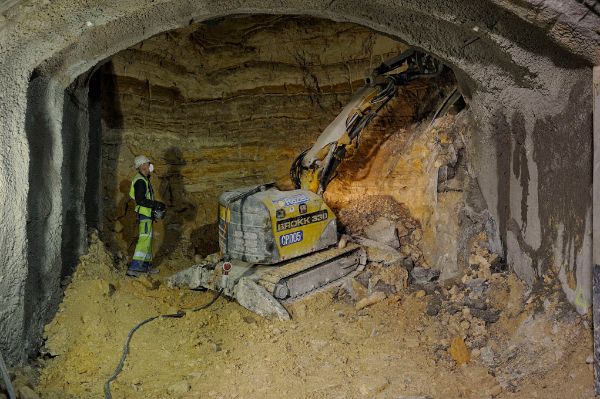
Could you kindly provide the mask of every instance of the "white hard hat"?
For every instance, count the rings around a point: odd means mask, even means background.
[[[145,163],[149,163],[151,162],[149,158],[143,155],[138,155],[140,156],[135,157],[134,164],[135,169],[137,169],[142,165]]]

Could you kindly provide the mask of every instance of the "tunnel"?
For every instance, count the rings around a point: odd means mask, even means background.
[[[267,321],[222,298],[207,312],[160,324],[140,333],[141,346],[112,390],[121,397],[276,397],[556,397],[591,397],[593,390],[592,298],[594,183],[593,66],[598,64],[598,6],[593,1],[545,2],[377,2],[366,5],[357,1],[308,2],[241,1],[235,3],[166,1],[148,3],[120,2],[26,4],[17,0],[0,5],[1,140],[0,215],[0,354],[22,379],[17,385],[42,397],[98,397],[117,360],[126,332],[145,317],[210,299],[210,293],[169,288],[166,277],[209,258],[219,251],[218,196],[229,190],[272,182],[282,191],[294,189],[289,170],[294,158],[311,147],[380,63],[412,48],[443,63],[443,73],[403,83],[361,135],[356,149],[343,160],[322,196],[337,219],[337,235],[364,246],[368,264],[340,286],[286,306],[292,322]],[[124,278],[137,236],[134,201],[129,198],[134,156],[146,154],[156,167],[151,184],[168,209],[165,219],[155,224],[154,252],[160,278]],[[148,358],[168,368],[149,383],[144,373],[155,369]]]

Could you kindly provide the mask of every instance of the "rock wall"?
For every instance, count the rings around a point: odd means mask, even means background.
[[[494,221],[486,207],[473,172],[472,161],[469,152],[472,145],[471,136],[476,128],[469,109],[462,110],[462,104],[458,103],[450,109],[451,113],[440,116],[432,121],[432,116],[450,94],[455,86],[453,80],[449,77],[432,82],[420,81],[403,88],[379,120],[374,121],[373,128],[365,131],[359,149],[339,167],[337,178],[331,182],[325,195],[329,204],[345,214],[345,208],[371,208],[355,204],[387,196],[404,205],[412,218],[419,224],[418,234],[411,234],[410,240],[401,246],[402,255],[412,258],[415,263],[441,272],[441,281],[459,277],[467,264],[473,238],[482,232],[489,238],[488,248],[493,250],[495,234]],[[402,118],[397,118],[407,106],[414,111]],[[397,234],[401,237],[410,232],[398,227]]]
[[[362,84],[366,71],[406,49],[405,45],[357,25],[303,17],[257,16],[212,21],[159,35],[117,54],[99,72],[102,102],[102,177],[104,216],[103,230],[105,239],[124,252],[136,235],[132,203],[125,215],[130,180],[133,175],[132,160],[138,154],[147,154],[156,165],[153,183],[158,196],[169,208],[166,219],[157,225],[155,250],[162,256],[169,255],[178,245],[191,243],[195,252],[205,255],[218,249],[216,226],[218,196],[226,190],[275,180],[282,189],[291,189],[289,169],[294,158],[311,145]],[[386,119],[401,121],[412,118],[418,107],[413,96],[406,99],[402,110]]]

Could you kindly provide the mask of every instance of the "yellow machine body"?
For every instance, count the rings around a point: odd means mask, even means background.
[[[263,190],[243,189],[223,193],[219,201],[219,241],[221,253],[225,258],[236,259],[259,264],[274,264],[314,252],[337,244],[337,236],[336,217],[320,196],[310,191],[304,190],[281,191],[272,186],[263,186]]]

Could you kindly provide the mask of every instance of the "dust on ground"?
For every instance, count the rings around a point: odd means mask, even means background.
[[[113,398],[395,398],[413,395],[428,395],[433,398],[592,398],[593,394],[591,365],[585,363],[591,353],[591,333],[587,318],[558,307],[559,297],[548,296],[541,303],[530,295],[528,302],[522,284],[509,274],[492,272],[484,279],[477,272],[464,278],[465,282],[448,288],[426,283],[379,296],[365,305],[357,306],[357,298],[340,288],[316,294],[288,307],[294,319],[287,322],[265,320],[223,297],[207,310],[187,313],[182,319],[159,319],[142,327],[134,336],[124,370],[112,385]],[[125,277],[101,242],[96,239],[91,242],[88,255],[83,256],[56,317],[46,328],[45,356],[35,390],[43,398],[103,398],[103,385],[117,365],[126,336],[132,327],[145,318],[199,305],[210,301],[214,293],[168,288],[163,281],[174,269],[189,266],[173,260],[165,263],[159,277],[134,279]],[[480,293],[481,286],[485,291],[479,302],[470,301]],[[487,320],[476,310],[491,310]]]

